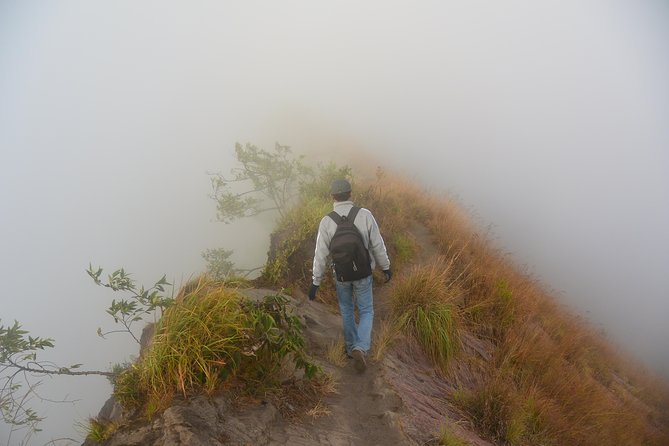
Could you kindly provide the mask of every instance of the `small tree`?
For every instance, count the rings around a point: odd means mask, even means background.
[[[218,173],[211,174],[212,193],[210,197],[217,203],[217,219],[227,224],[239,218],[252,217],[265,212],[276,211],[283,219],[291,202],[299,194],[299,186],[305,179],[313,176],[312,171],[302,161],[302,157],[293,157],[290,147],[276,143],[273,151],[267,151],[249,143],[243,146],[237,142],[235,146],[236,157],[240,167],[232,168],[228,176]],[[230,258],[234,252],[223,248],[207,249],[202,255],[207,263],[207,271],[214,280],[222,280],[235,276],[245,276],[261,267],[244,270],[237,269]]]
[[[224,280],[229,277],[237,275],[238,272],[233,262],[229,259],[233,252],[232,250],[226,250],[222,248],[215,249],[208,249],[201,254],[207,264],[207,271],[213,280]]]
[[[301,177],[311,174],[311,170],[302,162],[302,157],[294,158],[289,147],[276,143],[273,152],[266,151],[248,143],[244,146],[236,142],[235,149],[237,160],[242,166],[231,169],[229,177],[219,173],[211,174],[212,192],[211,196],[217,203],[217,219],[227,224],[238,218],[254,216],[264,212],[275,210],[283,217],[291,201],[297,195],[297,186]]]

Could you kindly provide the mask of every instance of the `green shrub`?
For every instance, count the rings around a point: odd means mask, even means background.
[[[288,299],[280,295],[268,296],[258,303],[247,300],[235,289],[213,285],[203,279],[166,311],[159,322],[151,345],[141,358],[117,377],[114,393],[119,403],[128,408],[144,406],[148,415],[165,408],[176,393],[186,397],[192,393],[213,392],[234,377],[248,390],[270,388],[276,385],[277,373],[284,358],[289,356],[296,367],[302,369],[308,379],[319,370],[306,356],[299,320],[287,310]]]

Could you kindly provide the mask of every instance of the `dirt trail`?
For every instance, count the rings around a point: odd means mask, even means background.
[[[395,360],[386,358],[379,363],[369,359],[367,371],[359,373],[354,369],[352,359],[343,367],[334,366],[324,360],[324,368],[334,376],[338,383],[338,394],[327,397],[323,402],[331,414],[294,425],[275,426],[272,431],[270,444],[283,445],[330,445],[334,446],[359,445],[379,446],[414,445],[418,443],[404,432],[403,421],[411,421],[412,417],[407,411],[402,398],[390,384],[386,376],[389,365],[391,375],[395,376],[402,366]],[[325,304],[306,300],[306,296],[301,296],[297,307],[306,324],[305,334],[309,342],[311,353],[314,357],[324,358],[329,346],[341,336],[341,320],[337,312]],[[416,224],[409,232],[420,248],[415,263],[427,263],[436,253],[428,231],[424,226]],[[375,309],[374,330],[378,330],[388,313],[391,286],[378,285],[374,287]]]
[[[321,359],[325,370],[333,375],[337,382],[337,393],[324,398],[323,405],[330,413],[314,419],[305,418],[298,424],[276,426],[271,435],[272,439],[270,444],[281,445],[330,445],[334,446],[357,445],[400,445],[411,444],[401,431],[398,420],[401,415],[402,401],[386,383],[383,377],[382,364],[369,360],[367,370],[363,373],[358,373],[353,366],[353,360],[348,360],[344,367],[335,366],[325,360],[326,353],[331,344],[341,336],[341,318],[330,306],[316,301],[311,303],[305,299],[298,304],[298,311],[304,318],[306,324],[305,335],[308,340],[310,352],[314,357]],[[384,299],[388,289],[379,286],[374,289],[375,299]],[[375,316],[375,325],[379,323]]]

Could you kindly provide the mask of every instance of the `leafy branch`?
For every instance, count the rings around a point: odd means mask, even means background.
[[[94,269],[90,264],[87,273],[97,285],[109,288],[115,291],[128,292],[131,297],[118,300],[114,299],[106,312],[113,318],[115,323],[123,325],[123,329],[103,332],[99,327],[97,333],[101,338],[113,333],[128,333],[137,343],[141,343],[132,330],[132,325],[136,322],[143,321],[146,315],[153,314],[155,320],[156,310],[163,311],[174,302],[174,299],[163,296],[166,286],[171,286],[164,276],[151,287],[147,289],[142,285],[139,289],[128,273],[122,268],[113,272],[107,276],[106,282],[101,279],[103,268]]]
[[[29,336],[28,331],[22,329],[18,321],[14,321],[12,325],[0,325],[0,411],[3,421],[12,426],[12,432],[24,428],[31,432],[39,432],[38,424],[44,419],[28,406],[30,399],[35,396],[42,400],[45,400],[35,391],[42,381],[33,381],[36,376],[68,375],[73,376],[92,375],[113,376],[111,372],[92,370],[79,370],[82,364],[75,364],[65,367],[57,365],[51,362],[38,359],[38,353],[54,346],[54,339]]]

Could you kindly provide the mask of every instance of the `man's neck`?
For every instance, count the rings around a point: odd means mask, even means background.
[[[352,206],[354,205],[352,201],[351,200],[348,200],[344,201],[335,201],[333,207],[335,209],[340,208],[338,207]]]

